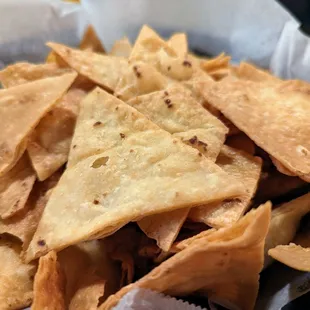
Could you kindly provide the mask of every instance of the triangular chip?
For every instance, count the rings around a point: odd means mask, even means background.
[[[97,84],[110,91],[114,90],[120,77],[123,75],[128,66],[128,61],[124,58],[120,57],[103,55],[96,53],[88,51],[83,51],[67,47],[67,46],[56,43],[48,43],[47,45],[51,48],[73,69],[77,71],[80,75],[85,77]]]
[[[93,26],[89,24],[85,31],[82,39],[80,43],[79,48],[82,50],[90,51],[100,53],[105,53],[105,49],[102,44]]]
[[[87,240],[98,233],[110,232],[130,221],[135,221],[149,215],[219,200],[229,196],[235,196],[243,193],[243,188],[212,162],[203,156],[200,156],[198,151],[186,145],[157,126],[136,110],[104,91],[98,88],[86,97],[81,106],[76,132],[80,137],[80,145],[73,143],[72,150],[79,150],[78,154],[72,151],[71,165],[65,172],[57,186],[53,191],[50,199],[45,209],[34,237],[27,251],[27,260],[33,259],[52,249],[60,249],[83,240]]]
[[[201,90],[206,98],[212,105],[218,109],[240,129],[248,135],[253,141],[281,163],[286,168],[298,176],[307,178],[310,174],[310,142],[308,138],[310,133],[310,129],[307,125],[308,117],[310,110],[309,99],[310,101],[309,89],[309,85],[304,82],[296,81],[287,81],[280,83],[261,83],[227,78],[219,82],[206,85],[206,83],[202,84]]]
[[[115,41],[109,54],[113,56],[123,57],[128,58],[132,50],[132,46],[128,38],[126,37],[122,38],[122,39]]]
[[[57,77],[43,79],[14,87],[0,91],[0,114],[1,120],[0,143],[0,175],[11,169],[22,155],[27,145],[27,137],[38,123],[45,113],[51,109],[70,86],[76,77],[75,72]]]
[[[209,298],[229,308],[237,309],[253,309],[258,291],[259,274],[263,265],[263,254],[264,242],[268,229],[270,214],[270,204],[268,204],[250,212],[233,226],[225,228],[197,240],[181,251],[161,264],[135,283],[122,289],[116,294],[111,296],[99,309],[112,309],[118,302],[121,297],[130,290],[137,287],[146,288],[174,296],[184,296],[200,290],[207,293]]]
[[[188,46],[187,37],[185,33],[174,33],[170,38],[167,43],[168,43],[170,47],[176,51],[177,55],[181,57],[185,57],[188,53]]]
[[[23,243],[23,249],[25,250],[28,246],[35,232],[45,206],[48,200],[50,194],[50,190],[56,185],[61,175],[60,171],[54,174],[50,178],[43,182],[37,182],[34,186],[30,195],[23,210],[18,213],[10,218],[4,220],[0,220],[0,234],[7,233],[16,237],[20,239]]]
[[[273,248],[277,247],[279,245],[285,245],[292,241],[294,237],[299,226],[300,221],[302,217],[310,211],[310,193],[309,193],[282,205],[272,211],[272,214],[269,231],[266,239],[265,250],[265,266],[268,266],[272,261],[267,255],[268,251]]]
[[[310,270],[310,248],[305,248],[299,245],[293,244],[295,243],[291,243],[288,245],[280,245],[276,247],[269,250],[268,254],[278,261],[294,269],[301,271],[309,272]]]
[[[11,170],[4,174],[0,179],[0,215],[1,219],[6,219],[13,216],[24,209],[26,202],[31,191],[34,183],[36,179],[36,176],[32,168],[27,155],[24,155]]]
[[[115,89],[115,96],[120,99],[126,101],[134,97],[150,93],[156,91],[164,89],[168,86],[170,80],[156,70],[153,66],[145,63],[140,62],[136,62],[128,66],[126,70],[124,70],[123,74],[120,79]]]
[[[37,267],[33,264],[25,264],[21,261],[20,254],[21,248],[16,242],[2,236],[1,235],[0,244],[0,255],[1,259],[0,270],[0,309],[12,310],[17,309],[23,309],[31,304],[33,295],[33,278]]]
[[[214,203],[212,207],[208,206],[204,206],[191,209],[189,216],[190,219],[194,221],[203,222],[212,227],[221,227],[229,225],[239,220],[242,215],[246,212],[255,193],[260,177],[262,162],[260,158],[232,148],[228,146],[223,146],[222,150],[216,162],[222,169],[237,180],[243,183],[243,184],[246,189],[246,194],[237,199],[235,199],[220,203],[216,206]]]
[[[213,79],[218,80],[219,80],[225,77],[231,73],[230,63],[231,57],[226,55],[224,54],[226,53],[222,53],[216,57],[212,59],[206,60],[202,60],[200,64],[201,68],[210,75]]]
[[[65,301],[64,297],[65,293],[65,279],[63,273],[57,260],[57,256],[56,252],[52,251],[46,255],[40,258],[38,270],[35,276],[34,287],[34,298],[33,303],[31,307],[32,310],[53,309],[61,310],[65,310]]]

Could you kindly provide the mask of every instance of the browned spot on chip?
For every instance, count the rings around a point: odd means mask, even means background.
[[[105,166],[109,159],[109,157],[101,157],[97,159],[93,162],[92,167],[94,168],[98,168],[102,166]]]
[[[121,133],[120,132],[120,137],[123,139],[126,137],[125,134]]]

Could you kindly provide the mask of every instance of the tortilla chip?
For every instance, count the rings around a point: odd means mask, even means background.
[[[190,209],[186,208],[184,209],[174,210],[174,211],[158,214],[144,218],[137,223],[141,229],[148,237],[157,240],[157,246],[165,252],[169,251],[170,248],[178,235],[179,232],[188,215]]]
[[[59,264],[57,261],[57,256],[56,252],[52,251],[46,255],[40,258],[38,270],[35,276],[34,285],[34,298],[33,303],[31,307],[32,310],[53,309],[61,310],[65,310],[64,290],[65,288],[65,279]]]
[[[85,31],[79,47],[82,50],[100,53],[105,53],[105,49],[102,44],[93,26],[89,24]]]
[[[123,75],[128,66],[128,61],[124,58],[112,56],[103,55],[88,51],[83,51],[75,49],[70,48],[64,45],[59,44],[50,42],[46,44],[55,51],[68,65],[70,67],[76,71],[82,76],[87,78],[102,87],[110,91],[114,90],[120,77]]]
[[[310,270],[310,248],[303,248],[302,246],[294,244],[295,243],[291,243],[288,245],[280,245],[276,247],[269,250],[268,254],[278,261],[294,269],[301,271],[309,272]]]
[[[23,155],[14,167],[0,178],[0,215],[1,219],[5,219],[9,218],[13,216],[24,209],[27,200],[36,178],[35,174],[31,166],[27,155]]]
[[[9,88],[15,86],[21,85],[26,83],[38,80],[49,77],[63,76],[66,73],[74,72],[70,69],[66,68],[61,68],[54,63],[35,65],[37,64],[23,63],[17,63],[7,67],[0,72],[0,81],[5,88]]]
[[[308,83],[297,81],[287,81],[280,83],[260,83],[249,81],[238,80],[238,81],[227,78],[212,85],[205,85],[201,89],[208,101],[217,108],[239,128],[244,132],[258,145],[279,161],[284,167],[300,177],[306,177],[310,175],[310,143],[309,138],[310,130],[307,124],[310,107],[309,102],[310,97]]]
[[[123,57],[127,58],[129,57],[132,50],[132,46],[128,38],[127,37],[123,37],[122,39],[115,41],[109,54],[113,56]]]
[[[49,110],[55,105],[57,101],[70,86],[76,77],[75,72],[58,77],[48,78],[13,87],[9,89],[0,90],[0,114],[1,118],[0,149],[0,175],[2,175],[13,167],[26,149],[27,143],[27,138],[33,129],[44,115]]]
[[[20,239],[23,243],[23,251],[27,248],[35,232],[41,216],[50,194],[50,190],[56,185],[61,175],[61,171],[55,173],[52,177],[41,183],[37,182],[34,186],[30,195],[23,210],[9,219],[0,220],[0,234],[7,233],[16,237]]]
[[[170,47],[176,51],[177,55],[181,57],[185,57],[188,53],[188,46],[187,37],[185,33],[174,33],[170,38],[167,43],[168,43]]]
[[[69,306],[69,310],[97,310],[98,305],[99,303],[99,299],[104,293],[105,281],[98,276],[89,271],[80,281],[78,285],[78,289],[75,293],[71,301]]]
[[[206,72],[215,80],[219,80],[231,74],[231,70],[230,65],[231,57],[226,55],[224,54],[226,53],[221,53],[221,54],[214,58],[206,60],[202,60],[200,64],[201,68]]]
[[[229,137],[227,138],[226,143],[227,145],[239,150],[243,151],[249,154],[254,155],[255,151],[255,145],[253,141],[247,136],[243,133],[241,132],[237,134]],[[267,201],[268,199],[264,200]]]
[[[279,245],[285,245],[292,241],[294,237],[299,226],[300,221],[302,217],[310,211],[310,193],[309,193],[282,205],[272,211],[272,215],[269,229],[265,245],[265,267],[269,265],[273,260],[267,256],[268,251],[273,248],[277,247]]]
[[[0,308],[11,310],[24,308],[30,305],[33,297],[33,278],[36,270],[36,266],[32,264],[24,264],[20,258],[20,247],[17,242],[12,240],[1,235],[0,240],[0,255],[1,259],[0,270]]]
[[[99,233],[110,232],[130,221],[135,221],[149,215],[214,201],[243,193],[243,188],[212,162],[203,156],[199,156],[198,151],[171,137],[169,133],[161,129],[136,110],[109,94],[98,88],[85,98],[82,104],[76,128],[70,159],[70,166],[63,175],[58,185],[54,190],[41,218],[38,228],[27,252],[27,260],[33,259],[52,249],[60,249],[81,241],[86,240]],[[40,246],[37,242],[44,239],[45,246]],[[139,191],[139,199],[131,198],[136,196]],[[77,136],[81,144],[76,144]]]
[[[164,89],[168,86],[169,80],[155,69],[152,65],[147,64],[140,62],[136,62],[133,64],[129,65],[123,73],[115,89],[115,96],[120,99],[126,101],[134,97],[150,93],[156,91]]]
[[[247,210],[250,204],[251,200],[255,193],[258,183],[260,177],[262,162],[260,158],[232,148],[224,145],[216,162],[222,169],[237,180],[243,183],[243,184],[246,189],[246,194],[239,198],[227,201],[217,204],[214,203],[210,206],[203,206],[195,208],[192,208],[189,214],[189,218],[194,221],[203,222],[209,226],[218,228],[232,224],[240,219]]]
[[[189,246],[161,264],[144,277],[136,282],[120,290],[117,294],[110,296],[106,302],[99,309],[110,309],[116,305],[121,297],[130,290],[137,287],[146,288],[174,296],[184,296],[197,291],[202,290],[208,294],[208,298],[216,301],[224,306],[229,304],[232,308],[249,309],[253,309],[258,291],[258,286],[259,274],[263,265],[263,254],[264,240],[267,234],[270,216],[270,204],[268,203],[255,210],[250,212],[233,226],[222,229],[204,238],[197,240]]]

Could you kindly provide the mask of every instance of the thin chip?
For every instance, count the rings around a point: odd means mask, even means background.
[[[122,39],[115,41],[109,54],[113,56],[123,57],[128,58],[132,50],[132,46],[128,38],[127,37],[123,37]]]
[[[188,46],[187,37],[185,33],[174,33],[170,38],[167,43],[168,43],[170,47],[176,51],[177,55],[181,57],[185,57],[188,53]]]
[[[27,248],[35,232],[41,216],[50,194],[50,190],[56,185],[61,175],[60,171],[54,174],[50,178],[43,182],[37,182],[34,186],[30,195],[23,210],[12,217],[4,220],[0,220],[0,234],[7,233],[16,237],[20,239],[23,243],[23,251]]]
[[[73,297],[71,301],[69,306],[69,310],[97,310],[99,302],[99,298],[103,296],[104,292],[105,282],[102,278],[91,272],[91,270],[86,273],[86,275],[81,278],[78,284],[78,288]]]
[[[292,268],[300,271],[309,272],[310,270],[310,248],[305,248],[299,245],[293,244],[295,243],[291,243],[288,245],[280,245],[276,247],[269,250],[268,254],[278,261]]]
[[[27,145],[27,138],[31,132],[45,114],[55,105],[58,100],[70,86],[76,77],[75,72],[58,77],[48,78],[6,89],[0,91],[0,115],[1,119],[0,144],[0,176],[10,170],[17,162],[25,150]]]
[[[216,162],[223,170],[240,182],[242,182],[246,190],[246,194],[239,198],[223,202],[217,205],[213,203],[211,206],[204,206],[191,209],[189,216],[190,219],[194,221],[203,222],[209,226],[218,228],[232,224],[237,221],[242,217],[249,207],[251,200],[255,193],[260,177],[262,162],[260,158],[232,148],[228,146],[223,146],[222,150]]]
[[[0,309],[12,310],[25,308],[31,304],[33,295],[33,278],[36,271],[36,266],[33,264],[24,264],[20,258],[20,253],[21,249],[18,243],[2,236],[0,237],[0,255],[1,259],[0,270]]]
[[[76,129],[80,144],[74,144],[76,140],[74,136],[71,157],[71,166],[64,173],[58,185],[54,190],[41,218],[38,228],[27,252],[27,261],[33,259],[52,249],[60,249],[81,241],[86,240],[97,234],[112,231],[128,222],[138,220],[145,216],[195,205],[200,205],[219,200],[229,196],[233,197],[243,193],[243,187],[207,158],[200,156],[198,151],[171,137],[169,133],[161,129],[136,110],[104,91],[96,88],[83,102]],[[39,246],[38,241],[43,239],[45,246]],[[139,199],[136,198],[139,191]]]
[[[42,64],[38,65],[27,63],[19,63],[8,66],[0,72],[0,81],[5,88],[9,88],[15,86],[21,85],[26,83],[38,80],[49,77],[54,77],[63,75],[63,74],[72,72],[72,70],[67,68],[60,68],[56,63]]]
[[[34,287],[34,298],[33,303],[31,307],[32,310],[53,309],[61,310],[65,310],[64,290],[65,288],[65,279],[59,264],[57,261],[57,256],[56,252],[52,251],[46,255],[40,258],[38,270],[35,276]]]
[[[269,250],[278,246],[279,245],[285,245],[292,241],[294,237],[299,226],[300,221],[302,217],[310,211],[310,193],[309,193],[282,205],[272,211],[272,214],[269,231],[266,239],[265,250],[265,266],[269,266],[272,260],[267,254]]]
[[[75,49],[56,43],[50,43],[46,44],[55,51],[68,65],[70,67],[76,71],[81,75],[87,78],[102,87],[110,91],[114,90],[120,77],[123,75],[128,66],[128,62],[125,58],[113,56],[109,56],[96,53],[88,51],[83,51]]]
[[[121,100],[126,101],[134,97],[150,93],[156,91],[164,89],[168,86],[169,80],[159,72],[151,65],[144,63],[140,62],[136,62],[128,66],[121,77],[115,89],[115,96]]]
[[[215,80],[220,80],[227,76],[231,74],[231,69],[230,65],[231,57],[226,55],[224,54],[226,53],[221,53],[221,54],[214,58],[206,60],[202,60],[200,64],[201,68],[206,72]]]
[[[105,53],[105,49],[102,44],[93,26],[92,25],[88,25],[83,36],[82,40],[81,40],[79,48],[82,50],[100,53]]]
[[[27,200],[34,183],[36,179],[36,176],[32,168],[27,155],[24,155],[11,170],[4,174],[0,179],[0,215],[1,219],[5,219],[9,218],[13,216],[24,209]]]
[[[307,178],[310,174],[310,142],[308,138],[310,133],[310,129],[307,125],[309,110],[309,85],[304,82],[296,81],[287,81],[280,83],[259,83],[250,81],[238,80],[227,78],[211,85],[205,85],[201,89],[208,101],[217,108],[241,130],[247,134],[253,141],[281,163],[286,168],[302,178]]]
[[[263,265],[263,252],[264,242],[268,229],[270,217],[270,202],[256,210],[252,211],[232,226],[220,230],[196,241],[158,266],[145,276],[133,284],[123,288],[116,294],[111,296],[99,309],[112,309],[118,302],[121,297],[130,290],[137,287],[146,288],[174,296],[184,296],[200,290],[208,294],[208,298],[228,308],[250,309],[254,307],[259,285],[259,274]]]

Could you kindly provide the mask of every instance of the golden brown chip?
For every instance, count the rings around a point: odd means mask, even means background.
[[[76,73],[70,73],[58,77],[48,78],[28,83],[0,91],[0,114],[1,120],[0,147],[0,175],[2,175],[13,167],[26,149],[27,143],[27,138],[31,132],[45,114],[55,105],[57,101],[66,91],[70,86],[76,77]]]
[[[177,237],[179,232],[189,213],[189,208],[175,210],[174,211],[158,214],[143,218],[137,223],[142,230],[148,237],[156,240],[159,248],[166,252],[168,251]]]
[[[23,243],[23,251],[27,248],[35,232],[44,208],[48,200],[50,194],[50,190],[56,185],[61,175],[60,171],[53,174],[50,178],[43,182],[37,182],[34,186],[30,195],[23,210],[12,217],[4,220],[0,220],[0,234],[7,233],[16,237],[20,239]]]
[[[308,138],[310,131],[307,125],[309,110],[309,86],[307,83],[298,81],[287,81],[279,83],[261,83],[227,78],[219,82],[207,85],[205,83],[201,90],[204,94],[206,99],[215,107],[217,108],[241,130],[247,134],[255,143],[275,158],[287,169],[302,178],[307,178],[310,174],[310,142]]]
[[[188,46],[187,37],[185,33],[174,33],[170,38],[167,43],[168,43],[170,47],[176,51],[177,55],[181,57],[185,57],[188,53]]]
[[[309,272],[310,270],[310,248],[303,248],[302,246],[294,244],[295,243],[291,243],[288,245],[280,245],[276,247],[269,250],[268,254],[278,261],[296,270]]]
[[[239,220],[242,215],[246,212],[255,193],[258,183],[260,177],[262,162],[260,158],[232,148],[228,146],[223,146],[220,154],[217,159],[216,164],[218,165],[226,172],[237,180],[243,183],[243,184],[246,189],[246,194],[239,198],[227,201],[217,204],[214,203],[210,206],[205,206],[192,208],[189,215],[189,218],[194,221],[203,222],[212,227],[221,227],[229,225]]]
[[[230,62],[231,58],[230,56],[225,55],[225,53],[221,53],[221,54],[214,58],[206,60],[202,60],[200,63],[201,68],[210,75],[213,79],[218,80],[219,80],[225,77],[230,74],[231,74]]]
[[[72,70],[67,68],[60,68],[57,64],[53,63],[43,64],[38,65],[27,63],[17,63],[7,67],[0,72],[0,81],[5,88],[9,88],[15,86],[21,85],[26,83],[38,80],[49,77],[54,77],[63,75],[63,74],[72,72]]]
[[[82,50],[100,53],[105,53],[105,49],[102,44],[93,26],[92,25],[88,25],[83,36],[82,40],[81,40],[79,48]]]
[[[156,91],[164,89],[168,86],[169,80],[159,72],[151,65],[144,63],[140,62],[136,62],[128,66],[121,77],[115,89],[115,96],[120,99],[126,101],[134,97],[150,93]]]
[[[78,284],[78,288],[73,297],[71,301],[69,306],[69,310],[97,310],[98,305],[99,301],[99,298],[103,296],[104,292],[105,283],[104,279],[103,279],[95,274],[91,271],[87,271],[86,276],[82,277]]]
[[[102,87],[110,91],[114,90],[117,84],[119,79],[124,73],[128,66],[128,61],[124,58],[120,57],[103,55],[88,51],[83,51],[67,47],[67,46],[56,43],[50,43],[46,44],[55,51],[68,65],[68,66],[77,71],[80,75],[85,77]]]
[[[128,222],[138,220],[145,216],[195,205],[200,205],[243,194],[243,187],[207,158],[200,156],[198,151],[173,138],[170,134],[161,129],[136,110],[103,90],[96,89],[86,97],[81,106],[70,156],[70,167],[66,170],[57,186],[54,190],[44,211],[37,230],[27,252],[27,260],[33,259],[52,249],[60,249],[102,233],[114,231]],[[43,239],[46,246],[39,246],[38,241]]]
[[[201,290],[207,293],[209,298],[225,306],[230,305],[234,308],[245,309],[253,309],[258,292],[259,282],[259,274],[263,265],[263,252],[264,242],[268,229],[270,217],[270,204],[268,203],[255,210],[250,212],[238,222],[231,226],[220,230],[203,238],[197,240],[190,245],[161,264],[135,283],[121,289],[117,294],[110,296],[106,302],[99,309],[110,309],[116,305],[121,297],[130,290],[137,287],[146,288],[174,296],[183,296]]]
[[[115,41],[109,54],[113,56],[116,56],[128,58],[132,50],[132,46],[128,38],[126,37],[122,38],[122,39]]]
[[[11,170],[4,174],[0,179],[0,215],[1,219],[5,219],[9,218],[13,216],[24,209],[26,202],[31,191],[36,178],[35,174],[28,159],[27,155],[24,155]]]
[[[0,255],[1,259],[0,270],[0,309],[10,310],[21,309],[30,305],[33,295],[33,278],[37,267],[33,264],[24,264],[20,258],[20,253],[21,249],[18,243],[2,236],[0,238]]]
[[[64,297],[65,293],[65,279],[63,273],[57,260],[57,256],[56,252],[52,251],[40,258],[38,270],[35,276],[34,285],[34,298],[33,303],[31,307],[32,310],[55,309],[60,310],[65,310],[65,301]]]
[[[285,245],[292,241],[294,237],[299,226],[300,221],[302,217],[310,211],[310,193],[309,193],[282,205],[272,211],[272,215],[269,229],[268,234],[266,239],[265,250],[265,266],[268,266],[272,261],[267,255],[268,251],[273,248],[277,247],[279,245]]]

